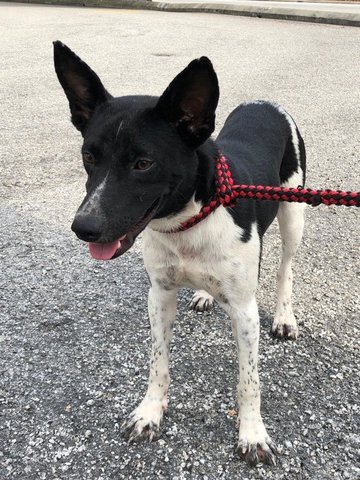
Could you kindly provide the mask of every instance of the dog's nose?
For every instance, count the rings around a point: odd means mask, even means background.
[[[80,216],[76,216],[72,224],[71,228],[75,233],[79,239],[88,242],[96,242],[101,237],[102,233],[102,221],[98,218],[94,216],[82,216],[78,215]]]

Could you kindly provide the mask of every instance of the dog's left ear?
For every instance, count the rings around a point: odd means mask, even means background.
[[[219,89],[217,76],[210,61],[207,57],[202,57],[193,61],[173,80],[160,98],[156,107],[157,110],[163,118],[174,124],[185,142],[194,148],[202,144],[211,134],[214,130],[215,126],[215,112],[219,97]]]

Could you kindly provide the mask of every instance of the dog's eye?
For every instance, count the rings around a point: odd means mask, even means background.
[[[147,170],[152,166],[154,162],[150,160],[146,159],[139,159],[134,166],[134,169],[142,171]]]
[[[94,165],[95,161],[95,160],[92,154],[88,152],[83,152],[82,154],[83,160],[86,165]]]

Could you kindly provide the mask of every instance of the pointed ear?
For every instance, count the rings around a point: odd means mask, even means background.
[[[219,89],[217,76],[209,59],[205,57],[193,61],[173,80],[160,98],[156,107],[157,110],[163,118],[175,124],[180,134],[186,143],[195,148],[204,142],[211,134],[214,130],[215,126],[215,112],[219,97]]]
[[[107,98],[111,98],[110,94],[106,91],[96,73],[92,71],[90,67],[65,45],[58,40],[54,43],[54,58],[55,70],[61,85],[68,99],[71,113],[71,120],[74,125],[83,135],[89,120],[92,116],[96,107],[107,100]]]

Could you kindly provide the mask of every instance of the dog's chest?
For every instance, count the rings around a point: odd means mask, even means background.
[[[145,266],[149,274],[152,284],[155,283],[162,288],[169,290],[174,288],[187,287],[205,290],[216,298],[225,301],[229,296],[230,292],[238,290],[241,284],[248,282],[252,285],[256,283],[259,248],[259,240],[255,229],[251,239],[246,243],[241,241],[242,231],[233,221],[228,212],[221,208],[201,224],[188,231],[174,235],[162,234],[150,230],[144,233],[143,249]]]
[[[166,262],[162,269],[162,273],[161,277],[171,286],[178,287],[187,287],[206,290],[214,295],[219,292],[220,288],[224,283],[224,278],[231,269],[231,256],[226,254],[216,257],[209,255],[209,252],[200,250],[184,244],[183,248],[179,248],[176,253],[167,257]]]

